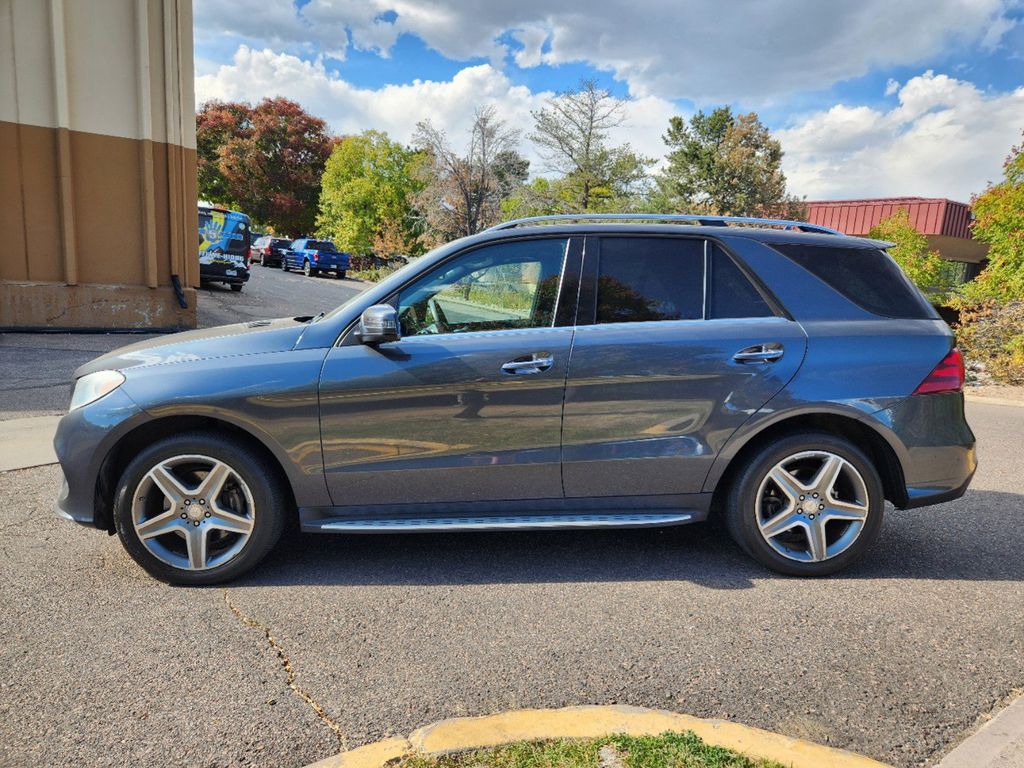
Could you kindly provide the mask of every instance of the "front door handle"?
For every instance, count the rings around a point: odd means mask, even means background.
[[[747,364],[762,364],[775,362],[783,357],[784,349],[782,345],[778,343],[763,343],[742,349],[733,355],[733,360],[740,363]]]
[[[535,353],[531,355],[520,357],[505,363],[500,367],[503,373],[511,375],[525,375],[542,373],[551,368],[554,362],[553,357],[546,353]]]

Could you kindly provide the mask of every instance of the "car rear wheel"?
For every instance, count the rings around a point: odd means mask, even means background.
[[[142,451],[123,473],[115,498],[115,528],[128,554],[152,576],[170,583],[190,585],[214,584],[236,578],[256,565],[278,541],[282,532],[288,502],[273,467],[262,457],[242,444],[207,433],[195,433],[167,438]]]
[[[287,262],[286,257],[282,257],[280,264],[280,267],[282,271],[288,272],[289,268]]]
[[[310,260],[305,260],[303,264],[303,272],[306,277],[310,277],[314,276],[318,274],[318,270],[312,266]]]
[[[260,256],[259,263],[261,267],[265,267],[268,266],[267,261],[266,255],[265,254],[261,254]]]
[[[345,278],[347,273],[343,270],[339,270],[335,272],[335,278],[340,280]]]
[[[864,453],[849,441],[824,433],[807,433],[790,436],[766,445],[749,458],[735,477],[726,503],[726,521],[731,536],[744,551],[760,563],[781,573],[800,576],[820,576],[837,572],[860,558],[877,537],[882,521],[885,501],[881,481],[877,471]]]
[[[237,292],[241,292],[243,288],[243,284],[237,283],[235,284],[231,284],[230,287],[232,291]]]

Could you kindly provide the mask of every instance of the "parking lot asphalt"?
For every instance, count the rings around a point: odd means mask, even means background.
[[[0,333],[0,371],[4,376],[5,385],[0,391],[0,420],[61,413],[66,411],[71,396],[72,374],[77,367],[102,354],[124,345],[151,338],[151,334]],[[250,279],[241,293],[232,292],[227,286],[214,284],[198,290],[198,327],[204,328],[256,319],[316,314],[342,304],[366,288],[368,284],[355,280],[335,280],[331,278],[307,278],[298,273],[253,266]]]
[[[889,513],[878,543],[865,561],[830,579],[802,580],[772,575],[741,556],[722,534],[703,526],[651,531],[375,536],[290,535],[256,572],[227,588],[183,589],[155,583],[131,562],[115,538],[59,520],[51,512],[60,472],[51,466],[0,474],[3,605],[0,627],[0,765],[299,766],[335,752],[452,715],[481,714],[509,708],[621,702],[729,719],[849,749],[901,766],[931,764],[1024,682],[1024,462],[1019,451],[1024,408],[969,403],[968,416],[979,438],[980,470],[964,499],[934,508]]]

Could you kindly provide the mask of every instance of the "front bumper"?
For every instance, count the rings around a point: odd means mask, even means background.
[[[110,510],[103,507],[98,483],[103,463],[113,445],[144,416],[143,412],[120,388],[95,402],[67,414],[59,421],[54,440],[54,447],[64,475],[64,481],[56,503],[57,512],[64,517],[84,525],[107,527]]]

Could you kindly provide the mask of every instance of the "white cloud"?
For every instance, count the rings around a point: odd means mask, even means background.
[[[523,134],[522,151],[531,161],[534,172],[540,172],[542,164],[525,137],[532,127],[531,110],[539,109],[552,92],[533,93],[528,87],[514,85],[506,75],[489,64],[465,67],[449,81],[421,81],[372,89],[356,87],[328,70],[322,59],[307,61],[293,55],[239,46],[231,63],[196,78],[197,104],[210,99],[256,101],[265,97],[282,95],[298,102],[308,111],[326,120],[337,134],[349,134],[372,128],[386,131],[397,141],[410,142],[416,122],[427,119],[446,131],[455,143],[464,141],[477,107],[494,103],[500,117]],[[672,103],[654,96],[628,101],[628,123],[611,132],[614,143],[629,142],[637,152],[659,158],[665,153],[661,137],[671,116],[680,113]]]
[[[754,104],[803,90],[822,89],[881,67],[916,64],[959,45],[995,48],[1015,23],[1006,13],[1016,0],[786,0],[767,3],[731,3],[718,0],[648,0],[596,0],[582,7],[577,0],[524,0],[482,3],[477,0],[312,0],[299,11],[291,0],[196,0],[197,37],[208,42],[226,33],[278,49],[309,52],[314,45],[329,56],[343,57],[348,44],[386,54],[400,33],[414,34],[448,58],[462,60],[484,56],[499,68],[511,51],[502,40],[508,34],[526,46],[514,56],[520,67],[584,61],[627,82],[633,94],[719,103],[741,100]],[[541,57],[538,38],[542,30],[549,48]]]
[[[826,111],[813,114],[777,134],[786,153],[783,164],[792,191],[812,199],[913,195],[945,197],[965,201],[1001,175],[1002,161],[1012,145],[1018,142],[1024,123],[1024,86],[1008,93],[985,93],[970,83],[928,71],[909,80],[897,89],[899,105],[888,111],[839,104]]]

